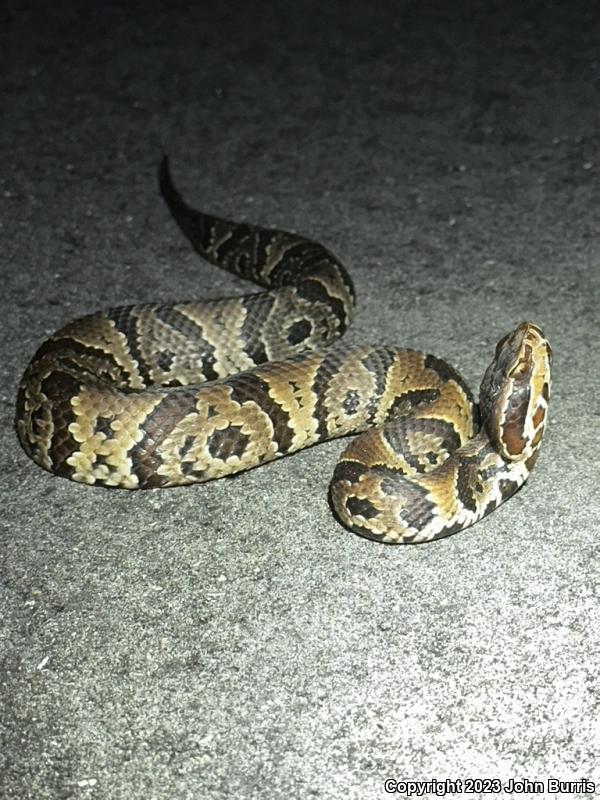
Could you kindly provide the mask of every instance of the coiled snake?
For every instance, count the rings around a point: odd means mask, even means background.
[[[354,305],[354,287],[343,265],[321,244],[291,233],[227,221],[189,208],[172,183],[166,157],[160,167],[160,189],[173,217],[198,253],[214,264],[264,287],[267,291],[230,299],[110,308],[70,322],[41,345],[26,370],[18,392],[16,423],[21,444],[35,462],[52,473],[83,483],[137,489],[197,483],[236,473],[333,437],[363,432],[346,447],[335,469],[330,491],[331,502],[342,524],[361,535],[389,543],[427,542],[466,528],[497,507],[525,482],[538,456],[549,401],[551,350],[539,327],[525,321],[498,343],[495,356],[483,379],[478,407],[460,374],[440,359],[413,350],[332,344],[346,331]]]

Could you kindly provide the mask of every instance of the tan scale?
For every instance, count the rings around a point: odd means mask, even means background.
[[[144,434],[143,423],[161,401],[160,395],[143,393],[127,395],[127,409],[123,414],[120,407],[122,395],[105,391],[93,386],[89,387],[83,386],[79,394],[70,400],[76,420],[69,425],[68,431],[79,447],[66,461],[73,470],[72,480],[91,484],[99,482],[109,486],[119,486],[123,488],[137,488],[139,481],[132,469],[132,463],[128,453],[134,445],[140,442]],[[109,420],[112,436],[109,440],[105,433],[95,431],[99,419]],[[99,455],[106,459],[106,464],[95,464]],[[109,472],[107,465],[113,466],[114,470]]]
[[[366,368],[361,357],[368,354],[368,349],[357,349],[352,351],[340,365],[336,373],[331,378],[325,394],[325,403],[328,413],[327,427],[329,439],[349,433],[362,430],[366,427],[369,420],[368,401],[374,394],[376,390],[376,376]],[[350,416],[344,409],[344,401],[349,391],[358,394],[358,410]]]
[[[231,400],[229,386],[216,385],[199,393],[195,412],[179,422],[162,446],[162,464],[157,471],[167,479],[169,486],[205,481],[225,476],[271,460],[276,457],[277,449],[273,437],[273,427],[270,419],[258,405],[249,402],[241,405]],[[243,456],[230,455],[225,462],[211,457],[207,445],[211,435],[220,430],[225,430],[231,426],[238,427],[249,440]],[[180,454],[188,437],[194,437],[194,443],[182,460]],[[186,462],[192,465],[197,477],[185,474],[180,467]]]
[[[317,432],[317,420],[314,413],[317,398],[311,388],[319,366],[322,362],[322,358],[317,355],[308,355],[301,363],[291,362],[287,364],[283,363],[256,368],[256,374],[267,382],[271,387],[270,395],[277,403],[290,417],[290,424],[293,435],[292,442],[288,452],[295,452],[318,441]]]
[[[242,342],[242,329],[247,317],[247,312],[241,298],[235,298],[224,304],[219,304],[210,309],[202,308],[197,308],[182,305],[178,307],[181,313],[197,325],[202,332],[203,338],[214,348],[217,359],[214,366],[216,372],[223,377],[254,367],[254,362],[243,349]]]

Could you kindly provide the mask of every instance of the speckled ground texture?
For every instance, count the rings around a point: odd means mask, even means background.
[[[207,800],[289,798],[384,799],[384,779],[589,779],[600,792],[600,632],[598,487],[600,234],[600,132],[598,110],[600,31],[592,3],[377,3],[307,2],[159,4],[38,5],[10,0],[0,19],[1,147],[1,555],[0,796],[4,799]],[[12,431],[16,386],[28,359],[45,336],[74,316],[114,303],[240,294],[249,287],[197,259],[179,233],[157,194],[156,165],[168,150],[176,180],[194,204],[225,215],[303,232],[324,242],[349,266],[360,302],[348,341],[388,342],[423,349],[450,360],[476,388],[498,338],[525,318],[542,325],[556,351],[551,420],[538,465],[525,489],[478,526],[441,542],[417,547],[386,547],[350,534],[336,523],[326,501],[328,483],[341,443],[333,442],[242,475],[203,486],[135,493],[91,489],[47,475],[24,456]],[[568,796],[592,797],[590,786]]]

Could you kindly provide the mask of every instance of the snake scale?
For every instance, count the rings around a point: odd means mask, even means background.
[[[88,484],[137,489],[193,484],[230,475],[331,438],[359,432],[340,456],[330,487],[331,504],[342,523],[353,532],[388,543],[410,543],[434,540],[470,526],[510,497],[526,480],[538,456],[549,401],[551,348],[538,327],[526,321],[502,338],[482,381],[478,406],[462,377],[441,359],[417,351],[379,346],[350,347],[337,341],[349,323],[354,306],[354,288],[345,267],[325,247],[300,235],[225,220],[191,209],[174,186],[166,157],[159,169],[160,190],[175,220],[201,257],[266,289],[241,297],[209,301],[115,307],[71,321],[41,345],[26,370],[18,391],[16,425],[22,447],[37,464],[57,475]]]

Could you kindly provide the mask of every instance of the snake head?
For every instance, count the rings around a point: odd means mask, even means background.
[[[506,461],[531,461],[528,467],[533,465],[543,436],[550,394],[552,351],[541,330],[531,322],[524,322],[498,342],[494,359],[485,374],[481,385],[480,402],[482,421],[492,442]]]

